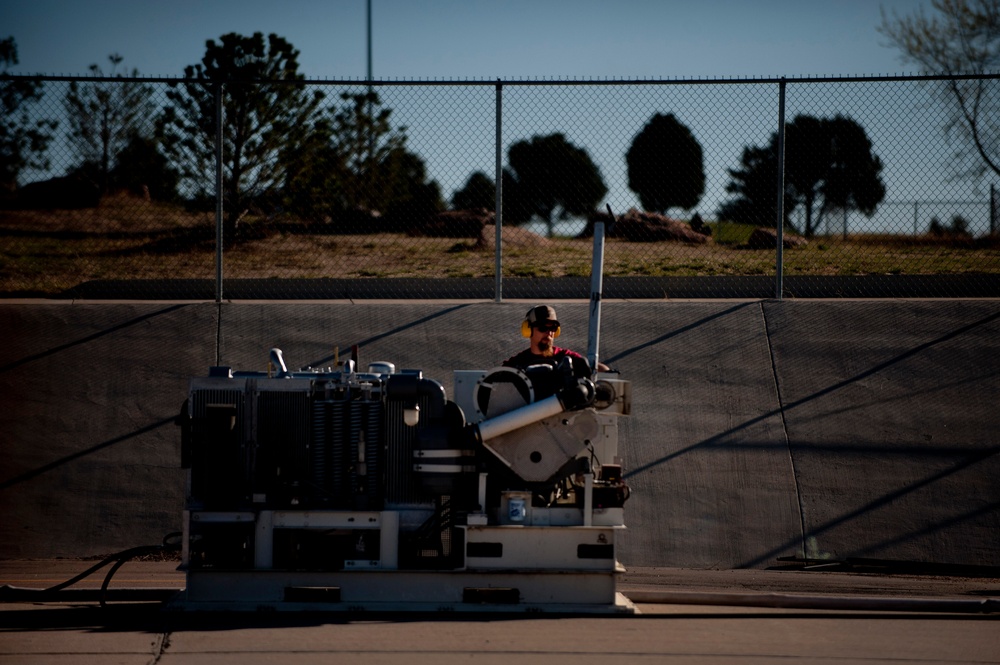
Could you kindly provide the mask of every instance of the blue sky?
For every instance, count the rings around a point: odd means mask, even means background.
[[[375,79],[425,78],[470,79],[570,77],[707,77],[887,74],[904,72],[898,56],[877,31],[881,7],[908,15],[929,2],[913,0],[627,0],[432,0],[372,0],[373,66]],[[84,3],[65,0],[7,0],[0,8],[0,32],[17,40],[21,64],[14,71],[31,74],[86,74],[91,63],[107,64],[107,56],[114,51],[125,57],[124,64],[149,76],[181,75],[184,66],[200,61],[206,41],[228,32],[280,34],[301,51],[300,66],[306,76],[323,79],[366,77],[366,0],[158,0],[92,0]]]
[[[375,80],[468,80],[748,78],[917,74],[878,31],[882,13],[912,15],[930,0],[491,0],[372,0],[373,72]],[[125,68],[147,76],[182,76],[184,67],[201,61],[207,41],[229,32],[279,34],[300,50],[300,71],[310,79],[362,81],[366,75],[366,0],[158,0],[8,0],[0,6],[0,37],[15,36],[21,62],[11,71],[24,74],[85,75],[94,62],[109,72],[108,54],[122,54]],[[636,202],[626,185],[623,155],[632,136],[654,112],[675,112],[704,146],[708,183],[700,211],[711,215],[726,195],[727,169],[736,165],[743,145],[766,143],[775,119],[767,116],[770,91],[757,106],[738,107],[737,93],[717,87],[709,94],[678,100],[669,89],[623,100],[594,90],[591,98],[570,99],[554,114],[511,113],[504,125],[504,146],[538,133],[558,131],[589,151],[609,185],[608,203],[622,211]],[[937,105],[907,99],[905,108],[885,106],[886,90],[844,86],[851,99],[788,107],[789,118],[799,111],[816,115],[848,114],[866,128],[886,166],[887,201],[981,198],[984,183],[954,182]],[[491,88],[478,95],[465,92],[445,107],[449,93],[437,91],[406,106],[402,97],[388,99],[397,121],[409,127],[410,146],[426,160],[429,176],[439,182],[447,199],[475,169],[492,174],[493,105]],[[858,220],[882,228],[913,227],[909,204],[881,207],[897,219]]]

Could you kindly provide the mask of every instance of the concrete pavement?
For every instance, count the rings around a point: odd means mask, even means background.
[[[0,603],[0,664],[69,663],[177,664],[220,663],[315,663],[347,660],[358,663],[508,663],[513,659],[562,663],[769,663],[793,659],[805,663],[987,663],[1000,661],[1000,614],[947,611],[943,603],[1000,597],[1000,580],[995,578],[908,576],[795,571],[658,569],[638,569],[625,575],[621,588],[634,596],[662,594],[661,602],[639,602],[640,615],[611,617],[507,614],[392,614],[352,615],[316,613],[184,614],[162,612],[158,604],[110,602],[106,608],[82,601]],[[90,561],[50,560],[0,563],[0,584],[39,585],[85,570]],[[183,582],[174,562],[132,562],[123,567],[110,588],[166,585]],[[899,601],[908,611],[881,611],[865,607],[864,601]],[[799,606],[767,607],[767,600],[778,597],[800,599]],[[81,588],[100,586],[102,574],[79,582]],[[937,611],[915,611],[919,602],[939,602]],[[715,602],[722,597],[756,599],[756,603]]]
[[[791,661],[810,664],[853,663],[996,663],[1000,647],[996,619],[945,615],[913,615],[664,606],[656,608],[658,615],[622,619],[566,617],[551,618],[497,617],[384,617],[364,619],[316,616],[202,617],[176,625],[134,609],[110,614],[70,607],[0,610],[0,663],[16,665],[114,663],[125,665],[227,663],[243,665],[340,662],[429,664],[530,662],[615,664],[656,663],[769,663]]]

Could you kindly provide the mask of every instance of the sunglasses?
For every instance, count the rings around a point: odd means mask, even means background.
[[[559,324],[550,323],[548,324],[541,324],[535,326],[536,330],[543,332],[556,332],[559,328]]]

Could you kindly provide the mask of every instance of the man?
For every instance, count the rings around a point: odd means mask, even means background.
[[[564,357],[586,360],[583,356],[572,350],[555,346],[555,339],[561,334],[561,327],[553,307],[546,305],[539,305],[528,311],[521,325],[522,336],[530,339],[530,347],[504,361],[503,366],[521,369],[529,366],[544,364],[554,366]],[[602,363],[598,363],[598,371],[607,371],[608,367]]]

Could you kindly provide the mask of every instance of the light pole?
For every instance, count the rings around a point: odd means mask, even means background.
[[[371,0],[367,0],[367,20],[366,24],[367,28],[367,79],[369,83],[369,93],[371,89],[372,73],[372,23]]]
[[[372,54],[372,0],[366,0],[366,7],[367,83],[366,108],[368,127],[368,155],[365,161],[369,186],[369,194],[363,198],[369,211],[373,208],[374,172],[374,158],[375,128],[372,116],[373,104],[373,87],[372,83],[373,77]]]

